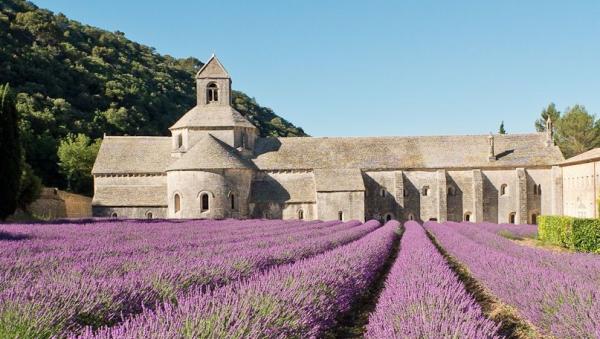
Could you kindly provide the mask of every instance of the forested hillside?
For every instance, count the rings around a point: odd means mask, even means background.
[[[202,63],[194,58],[180,59],[158,54],[153,48],[128,40],[122,32],[110,32],[76,22],[62,15],[38,8],[32,3],[19,0],[1,0],[0,5],[0,84],[8,82],[17,95],[17,108],[21,118],[20,130],[26,159],[46,185],[67,187],[68,163],[74,163],[60,158],[58,154],[74,154],[68,151],[58,152],[60,144],[68,146],[76,141],[89,142],[93,153],[93,141],[106,133],[110,135],[167,135],[169,126],[195,104],[195,89],[193,76]],[[234,92],[234,106],[259,128],[262,135],[289,136],[304,136],[304,131],[278,116],[270,109],[258,105],[255,100],[240,92]],[[90,186],[89,182],[71,187],[76,191],[89,192]],[[83,134],[90,139],[82,138],[77,134]]]

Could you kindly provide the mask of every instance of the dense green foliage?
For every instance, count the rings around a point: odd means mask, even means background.
[[[68,189],[75,191],[89,194],[93,193],[93,179],[91,172],[93,165],[101,143],[100,139],[93,141],[87,136],[83,134],[74,135],[69,134],[65,139],[61,140],[58,149],[59,165],[61,173],[66,176],[68,183]]]
[[[554,104],[551,104],[541,112],[541,118],[535,122],[536,131],[542,132],[546,130],[546,119],[550,116],[554,126],[554,140],[564,154],[565,158],[569,158],[594,148],[600,146],[600,122],[595,115],[589,114],[583,105],[577,105],[566,109],[563,115],[557,110]]]
[[[66,140],[69,134],[85,134],[95,141],[105,133],[111,135],[168,135],[168,128],[184,113],[196,104],[194,74],[203,63],[194,58],[177,59],[167,55],[160,55],[153,48],[136,43],[128,39],[120,32],[109,32],[73,21],[61,14],[56,15],[23,0],[3,0],[0,4],[0,82],[11,82],[17,94],[17,108],[22,118],[20,127],[27,160],[46,185],[64,187],[68,185],[67,172],[59,167],[58,149],[61,141]],[[234,91],[234,106],[259,128],[262,135],[303,136],[305,132],[278,116],[270,109],[259,106],[256,101],[242,93]]]
[[[2,162],[0,166],[0,220],[4,220],[15,211],[17,204],[17,193],[19,189],[22,162],[21,149],[19,137],[18,122],[18,115],[15,107],[14,98],[8,84],[6,85],[0,85],[0,158]]]
[[[540,240],[553,244],[579,251],[600,253],[600,219],[589,219],[560,216],[540,216],[539,221],[538,232]]]
[[[35,175],[31,166],[24,161],[23,160],[22,168],[22,172],[20,182],[19,192],[17,196],[17,207],[24,211],[27,211],[29,205],[33,202],[40,196],[42,189],[42,183],[39,177]]]

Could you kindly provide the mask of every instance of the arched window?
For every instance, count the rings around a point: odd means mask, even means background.
[[[533,191],[535,196],[536,195],[541,195],[541,185],[539,184],[534,184]]]
[[[303,220],[304,218],[304,213],[302,209],[299,209],[298,212],[298,218],[299,220]]]
[[[456,190],[454,186],[448,186],[447,191],[447,195],[450,196],[455,196],[456,194]]]
[[[183,139],[182,134],[178,134],[177,137],[177,142],[176,147],[177,149],[181,148],[183,143]]]
[[[533,213],[531,216],[531,224],[537,225],[537,213]]]
[[[381,188],[379,194],[380,192],[380,196],[382,197],[385,197],[386,195],[386,190],[383,188]]]
[[[470,212],[465,212],[464,217],[463,219],[465,220],[463,221],[470,222],[471,214]]]
[[[146,218],[149,219],[153,219],[153,213],[151,211],[147,211],[146,214]]]
[[[509,223],[511,224],[515,224],[516,218],[516,214],[515,212],[511,212],[509,215]]]
[[[230,206],[232,210],[235,210],[236,209],[236,205],[235,196],[233,193],[230,193]]]
[[[207,87],[206,93],[207,99],[207,103],[216,102],[218,101],[218,88],[216,84],[214,83],[210,83]]]
[[[508,185],[506,184],[502,184],[500,188],[500,195],[503,196],[508,194]]]
[[[409,213],[408,216],[408,220],[412,221],[415,220],[414,214],[413,213]]]
[[[344,212],[340,211],[338,213],[338,218],[341,222],[343,219],[343,213]]]
[[[404,197],[408,197],[409,195],[409,194],[408,190],[404,189],[403,190],[403,195]]]
[[[422,195],[425,196],[429,196],[430,194],[430,187],[426,185],[422,187]]]
[[[111,218],[112,218],[116,219],[118,216],[116,212],[114,212],[111,214]]]
[[[208,211],[210,206],[209,203],[209,197],[208,193],[202,193],[200,197],[201,211],[202,212]]]
[[[174,212],[176,213],[180,211],[181,209],[181,198],[179,194],[175,194],[174,197]]]
[[[391,213],[387,213],[389,214],[386,214],[385,219],[385,221],[390,221],[394,218],[393,217]]]

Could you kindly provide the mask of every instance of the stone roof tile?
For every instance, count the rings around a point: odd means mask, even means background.
[[[121,207],[132,206],[167,206],[167,186],[133,185],[122,185],[120,186],[97,186],[93,198],[92,205],[97,206],[117,206]]]
[[[565,160],[557,146],[545,147],[545,135],[538,133],[533,134],[511,134],[494,136],[497,161],[488,161],[488,135],[396,137],[311,137],[263,138],[257,140],[254,163],[262,170],[281,169],[346,168],[369,169],[393,169],[402,168],[406,169],[431,168],[485,168],[549,166]]]
[[[167,168],[167,171],[184,170],[219,169],[234,169],[253,168],[253,164],[241,158],[236,150],[227,144],[219,140],[210,134],[208,134],[201,139],[189,150]]]
[[[121,137],[107,136],[103,140],[98,154],[92,170],[92,174],[113,174],[136,173],[164,173],[166,169],[173,160],[171,156],[171,137]]]
[[[359,169],[315,169],[314,172],[316,191],[319,192],[352,191],[365,191],[363,176]]]

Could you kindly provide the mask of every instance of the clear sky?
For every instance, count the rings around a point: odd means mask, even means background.
[[[582,103],[592,113],[600,113],[600,1],[521,1],[366,1],[223,1],[173,0],[169,1],[115,0],[33,0],[38,6],[62,13],[78,21],[112,31],[122,31],[132,40],[155,47],[158,52],[179,57],[193,56],[205,61],[214,51],[232,76],[234,89],[240,89],[315,136],[433,135],[438,134],[486,134],[496,130],[503,119],[508,133],[533,132],[533,122],[547,103],[555,102],[559,109]]]

